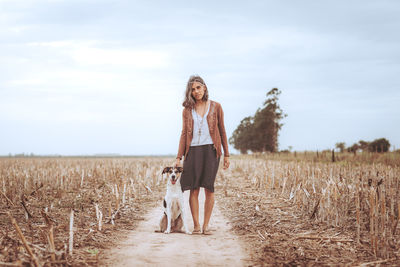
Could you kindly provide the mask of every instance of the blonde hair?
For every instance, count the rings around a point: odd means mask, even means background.
[[[208,99],[208,89],[204,81],[200,76],[196,75],[192,75],[189,79],[186,86],[185,97],[182,105],[186,108],[194,108],[195,104],[195,100],[192,95],[192,84],[196,82],[197,82],[205,86],[205,91],[204,95],[202,99],[203,101],[207,101]]]

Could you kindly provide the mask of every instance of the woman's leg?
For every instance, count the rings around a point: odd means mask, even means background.
[[[209,191],[208,189],[204,189],[205,193],[205,197],[204,212],[204,216],[203,231],[208,229],[208,226],[209,222],[212,212],[214,204],[214,192]]]
[[[190,190],[190,193],[189,202],[192,215],[194,227],[194,230],[200,230],[199,217],[199,204],[198,197],[200,188],[196,189]]]

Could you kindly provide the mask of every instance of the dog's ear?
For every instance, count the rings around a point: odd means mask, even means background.
[[[170,168],[171,167],[165,167],[163,170],[162,174],[165,174],[163,173],[169,172]]]
[[[183,172],[183,167],[176,167],[176,168],[179,173]]]

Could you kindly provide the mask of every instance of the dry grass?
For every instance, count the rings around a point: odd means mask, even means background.
[[[133,229],[142,216],[147,206],[156,204],[160,198],[160,185],[161,173],[163,166],[171,164],[174,160],[159,158],[125,159],[48,158],[2,158],[0,163],[0,264],[13,263],[17,264],[30,263],[36,266],[35,259],[41,264],[49,265],[56,263],[63,265],[76,265],[97,264],[99,252],[113,244],[117,232],[126,229]],[[21,228],[22,237],[17,233],[16,226],[10,222],[15,217],[17,227]],[[73,210],[73,221],[69,220]],[[25,238],[26,244],[21,240]]]
[[[383,160],[364,163],[358,160],[341,161],[334,163],[324,160],[300,159],[298,154],[294,160],[275,155],[232,156],[230,170],[219,172],[216,184],[218,205],[229,218],[234,230],[247,242],[255,265],[294,265],[359,264],[363,263],[395,265],[400,264],[399,251],[400,246],[398,225],[400,209],[399,183],[400,167],[395,164],[385,164]],[[83,265],[97,265],[100,252],[116,243],[116,237],[126,230],[133,230],[147,208],[160,203],[165,185],[161,180],[161,168],[174,162],[173,158],[1,158],[0,163],[0,264]]]
[[[400,166],[400,151],[397,150],[396,152],[378,153],[368,152],[356,152],[358,153],[342,152],[344,153],[336,152],[334,154],[334,158],[336,163],[345,164],[351,163],[356,164],[383,164],[389,166]],[[332,151],[325,150],[317,152],[313,151],[295,152],[291,152],[269,153],[238,156],[238,158],[252,159],[256,158],[257,159],[273,160],[297,162],[309,162],[318,163],[316,162],[324,163],[328,163],[332,162]]]
[[[400,243],[398,227],[399,215],[399,184],[400,168],[382,164],[338,163],[324,163],[308,161],[287,161],[267,160],[259,156],[242,156],[231,159],[232,163],[229,171],[219,173],[217,190],[219,203],[232,222],[237,233],[245,237],[247,241],[253,245],[253,259],[261,263],[265,262],[277,264],[322,264],[340,264],[380,260],[398,264]],[[329,258],[323,259],[328,254]]]

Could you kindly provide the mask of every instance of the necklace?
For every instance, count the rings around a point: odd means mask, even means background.
[[[199,115],[196,111],[195,109],[195,111],[197,120],[198,128],[198,143],[200,143],[200,139],[202,131],[201,132],[202,128],[204,119],[204,117],[205,114],[202,115],[204,116],[199,116]],[[207,103],[206,101],[205,107],[205,108],[204,108],[202,113],[205,113],[205,109],[207,107]],[[201,117],[201,121],[200,119],[199,117]]]

